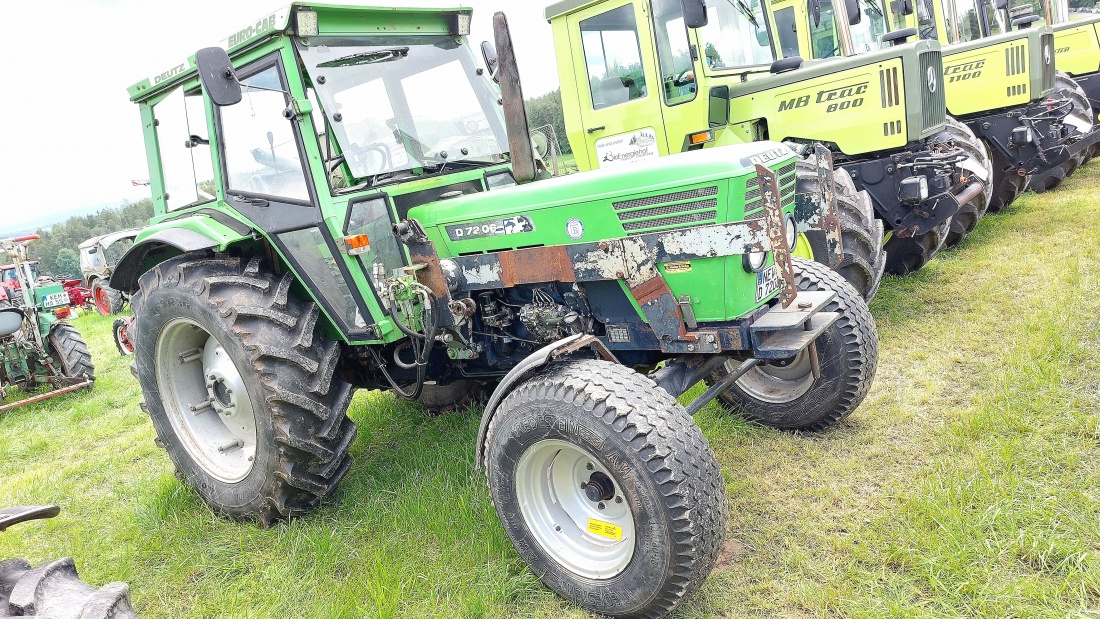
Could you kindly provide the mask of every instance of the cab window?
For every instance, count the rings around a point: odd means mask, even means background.
[[[707,0],[708,25],[701,30],[706,67],[717,70],[734,69],[747,66],[771,64],[775,59],[771,44],[771,39],[766,20],[762,10],[760,0]]]
[[[215,200],[214,175],[204,103],[201,91],[186,96],[181,86],[154,106],[159,150],[159,159],[165,187],[167,211],[173,211]]]
[[[938,40],[938,32],[933,4],[933,0],[916,0],[915,5],[915,11],[917,16],[919,35],[921,39],[934,40]]]
[[[243,100],[237,105],[220,108],[221,125],[220,130],[229,190],[283,198],[294,201],[309,202],[309,197],[304,170],[293,126],[283,115],[289,103],[282,91],[286,88],[275,65],[243,78]]]
[[[976,0],[945,0],[945,4],[953,9],[953,19],[948,19],[949,22],[953,21],[957,34],[957,42],[966,42],[980,39],[982,36],[979,11]]]
[[[992,0],[981,0],[981,8],[985,16],[985,23],[989,26],[989,36],[1000,34],[1011,31],[1010,27],[1006,22],[1007,12],[1003,10],[998,10],[994,8]]]
[[[884,8],[885,0],[861,0],[860,7],[862,18],[859,24],[850,27],[854,53],[862,53],[877,50],[882,48],[881,38],[888,30]]]
[[[781,53],[784,58],[799,56],[799,48],[797,36],[797,30],[794,7],[789,7],[776,11],[774,16]]]
[[[653,10],[657,47],[665,100],[670,106],[695,100],[697,90],[692,53],[683,16],[680,0],[653,0]]]
[[[832,0],[820,0],[820,21],[817,25],[813,23],[813,16],[810,17],[810,33],[813,57],[818,59],[832,57],[840,55],[840,45],[837,33],[834,10]]]
[[[591,93],[593,108],[599,110],[643,98],[647,95],[647,89],[637,24],[632,4],[624,6],[581,21],[580,28]]]

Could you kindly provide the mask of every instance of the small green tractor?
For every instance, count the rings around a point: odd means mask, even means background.
[[[989,150],[995,176],[990,211],[1002,210],[1027,188],[1042,192],[1055,187],[1085,161],[1100,138],[1087,97],[1075,81],[1055,68],[1061,65],[1063,55],[1056,53],[1053,30],[1030,12],[1030,5],[1011,9],[1007,0],[906,0],[883,12],[881,19],[904,28],[923,39],[938,40],[944,45],[944,74],[948,113],[971,128]]]
[[[841,213],[845,258],[839,270],[867,299],[872,298],[883,272],[902,275],[921,269],[946,242],[953,217],[961,211],[985,211],[987,169],[960,134],[947,131],[942,87],[926,78],[941,71],[939,44],[922,42],[894,47],[861,57],[805,61],[798,55],[804,28],[795,32],[795,6],[770,7],[757,0],[634,0],[626,3],[615,0],[564,1],[545,9],[553,30],[569,139],[581,170],[614,167],[646,157],[766,140],[781,140],[800,152],[808,143],[825,142],[833,153],[838,168],[832,181]],[[818,181],[809,161],[800,166],[798,194],[814,195]],[[630,147],[635,135],[653,134],[657,141],[643,154]],[[815,256],[823,246],[820,235],[810,235],[804,249]]]
[[[0,240],[0,252],[12,260],[17,286],[0,287],[0,413],[5,411],[92,386],[94,379],[94,368],[88,348],[77,329],[69,322],[59,319],[58,314],[69,315],[70,296],[61,283],[50,282],[43,284],[32,278],[28,263],[27,244],[38,239],[37,235]],[[5,403],[13,388],[17,388],[27,397],[11,403]],[[49,393],[37,393],[44,388],[52,388]]]
[[[816,146],[811,157],[821,190],[809,200],[795,200],[796,155],[779,143],[764,141],[664,158],[627,168],[551,178],[535,155],[510,36],[503,13],[495,17],[496,45],[483,45],[481,64],[468,44],[470,9],[375,8],[297,3],[245,26],[224,43],[129,88],[143,120],[156,216],[114,270],[110,286],[132,294],[134,368],[158,439],[180,474],[216,512],[267,524],[314,510],[347,473],[356,428],[346,414],[355,389],[385,390],[433,409],[455,408],[489,394],[474,452],[503,525],[520,555],[547,586],[586,609],[615,616],[654,617],[670,613],[699,586],[715,563],[726,528],[725,488],[717,462],[691,415],[710,401],[765,425],[821,431],[852,413],[868,393],[877,365],[877,331],[862,296],[826,265],[796,257],[804,234],[825,237],[821,259],[836,265],[843,252],[829,150]],[[707,388],[685,407],[676,400],[702,382]],[[638,148],[655,138],[638,135]]]

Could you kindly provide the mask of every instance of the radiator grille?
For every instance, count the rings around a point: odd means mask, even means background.
[[[793,162],[776,171],[779,181],[780,189],[781,205],[784,209],[794,203],[797,179],[796,172],[797,163]],[[746,217],[750,219],[757,219],[763,216],[764,205],[760,188],[754,177],[746,182],[746,198],[745,209]]]
[[[714,198],[718,193],[717,186],[712,186],[668,194],[612,203],[625,232],[648,232],[690,224],[707,223],[717,223],[718,213],[718,201]]]
[[[922,106],[921,110],[922,118],[922,133],[938,129],[946,122],[945,89],[942,56],[939,51],[926,51],[921,54],[919,60],[920,72],[920,78],[923,83],[921,90],[922,94]]]
[[[900,103],[900,89],[898,79],[898,71],[896,67],[893,68],[880,70],[880,95],[883,108],[888,108],[896,106]]]
[[[1021,43],[1009,47],[1005,49],[1006,73],[1009,77],[1025,73],[1027,68],[1027,61],[1025,51],[1025,45]]]
[[[1043,60],[1042,71],[1042,83],[1043,93],[1047,93],[1054,88],[1055,82],[1054,49],[1054,40],[1053,35],[1048,33],[1041,35],[1041,46],[1040,53]],[[1050,62],[1046,61],[1050,58]]]

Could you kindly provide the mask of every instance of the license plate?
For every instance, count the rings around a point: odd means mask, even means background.
[[[756,290],[756,302],[759,303],[772,296],[781,289],[781,280],[779,273],[778,266],[773,264],[759,273]]]
[[[68,293],[64,292],[50,294],[45,296],[43,302],[44,309],[50,309],[69,305],[69,298]]]

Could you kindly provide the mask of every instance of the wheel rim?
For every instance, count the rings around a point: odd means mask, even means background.
[[[214,478],[227,483],[236,483],[247,477],[253,466],[258,442],[254,409],[243,378],[227,352],[217,339],[195,322],[185,319],[175,319],[163,327],[156,344],[156,374],[161,397],[168,419],[185,450],[200,467]]]
[[[121,347],[126,354],[132,354],[134,348],[132,343],[129,338],[127,325],[118,327],[117,335],[118,341]]]
[[[95,302],[100,313],[104,315],[109,315],[111,310],[110,303],[106,290],[101,287],[97,287],[95,291]]]
[[[753,368],[741,378],[736,381],[736,385],[746,394],[760,401],[776,404],[788,403],[801,397],[810,391],[814,382],[811,363],[808,350],[803,350],[788,364],[782,366],[773,364],[759,365]],[[731,362],[727,362],[725,368],[728,373],[737,369]]]
[[[527,528],[543,550],[562,566],[580,576],[598,580],[610,579],[625,570],[633,556],[636,536],[634,518],[623,490],[616,477],[592,455],[573,444],[558,440],[546,440],[535,444],[523,454],[517,466],[516,487],[518,502]],[[598,495],[601,500],[593,500],[588,494]]]

